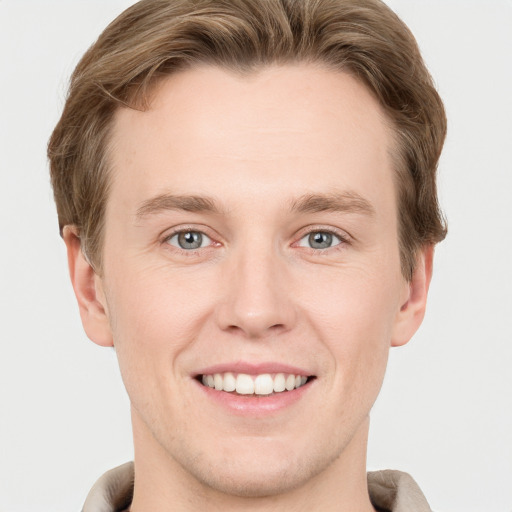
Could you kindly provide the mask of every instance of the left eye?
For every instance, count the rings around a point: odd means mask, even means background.
[[[169,238],[168,237],[167,243],[178,248],[185,250],[193,250],[205,247],[211,244],[211,240],[208,236],[203,233],[198,231],[183,231],[176,233]]]
[[[300,240],[298,245],[302,247],[308,247],[314,249],[327,249],[334,246],[338,245],[342,242],[341,238],[334,234],[330,232],[324,231],[314,231],[306,235]]]

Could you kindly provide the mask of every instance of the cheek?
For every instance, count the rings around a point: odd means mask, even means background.
[[[116,351],[123,376],[127,380],[142,379],[144,375],[169,375],[169,365],[173,365],[181,353],[191,346],[208,319],[213,300],[212,287],[205,275],[195,277],[166,269],[147,269],[131,272],[132,277],[123,278],[123,272],[117,272],[108,291],[110,315]]]
[[[380,267],[374,262],[373,264],[354,266],[347,268],[326,269],[296,287],[294,294],[304,305],[305,310],[319,327],[330,332],[329,338],[336,338],[347,343],[354,338],[369,343],[391,337],[392,325],[399,308],[399,300],[401,289],[401,277],[398,264],[393,266],[384,265]],[[395,268],[395,272],[389,271]]]
[[[343,387],[379,388],[384,374],[396,315],[399,309],[400,274],[385,271],[374,266],[374,272],[354,269],[350,271],[334,273],[327,279],[321,280],[326,284],[320,289],[311,286],[309,305],[304,308],[304,313],[317,331],[317,335],[329,352],[338,371],[334,372],[335,378],[344,381]]]
[[[181,338],[180,331],[192,325],[187,321],[192,316],[200,316],[203,309],[211,302],[211,276],[206,272],[187,272],[188,269],[175,269],[169,266],[161,265],[160,266],[138,268],[133,265],[129,272],[117,274],[111,288],[115,306],[114,316],[118,319],[117,325],[131,327],[124,329],[130,338],[133,330],[140,334],[148,333],[159,334],[160,327],[167,327],[161,334],[170,338],[167,342]],[[153,341],[147,337],[141,337],[140,343],[156,343],[160,335]]]

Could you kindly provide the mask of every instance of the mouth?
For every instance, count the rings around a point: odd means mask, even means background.
[[[300,388],[312,381],[316,377],[306,375],[291,373],[269,373],[255,374],[228,372],[218,373],[208,373],[197,375],[196,378],[203,386],[220,392],[247,397],[255,396],[266,397],[290,392]]]
[[[306,369],[284,363],[267,361],[257,363],[240,360],[213,365],[199,369],[191,376],[206,401],[200,403],[212,413],[220,406],[222,410],[227,411],[230,418],[235,416],[260,420],[265,417],[272,417],[277,414],[285,414],[285,411],[297,411],[295,404],[299,403],[306,404],[313,403],[310,401],[304,402],[306,396],[310,395],[317,377]],[[215,409],[209,409],[212,405]]]

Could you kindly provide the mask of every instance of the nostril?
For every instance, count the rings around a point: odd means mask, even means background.
[[[284,286],[277,287],[276,283],[259,282],[258,286],[246,287],[243,282],[234,280],[230,293],[226,292],[227,297],[218,303],[215,314],[217,325],[225,332],[236,334],[242,333],[245,337],[254,338],[263,338],[271,334],[276,335],[289,330],[295,326],[298,316],[292,299]],[[263,275],[261,279],[265,281]]]
[[[255,339],[268,337],[270,335],[275,335],[280,333],[286,331],[286,326],[282,323],[271,325],[267,327],[261,327],[257,325],[252,325],[248,323],[244,325],[240,326],[232,324],[225,327],[225,331],[234,334],[242,334],[249,338]]]

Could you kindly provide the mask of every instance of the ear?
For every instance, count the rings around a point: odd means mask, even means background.
[[[70,276],[72,284],[78,304],[83,327],[87,335],[92,341],[101,346],[113,346],[113,339],[110,327],[102,281],[84,255],[81,248],[80,241],[76,226],[64,226],[63,238],[67,248],[68,263]]]
[[[406,344],[410,340],[421,324],[425,314],[428,291],[432,275],[434,245],[429,245],[422,248],[419,252],[417,257],[416,266],[411,281],[404,284],[404,292],[401,301],[401,306],[396,318],[391,342],[391,346],[401,346]]]

